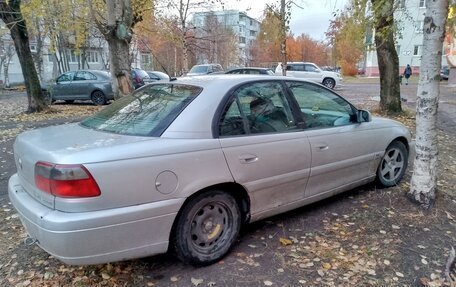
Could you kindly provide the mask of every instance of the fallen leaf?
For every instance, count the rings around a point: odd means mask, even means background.
[[[173,276],[170,278],[171,282],[175,282],[179,281],[179,277],[177,276]]]
[[[286,238],[281,238],[283,237],[279,238],[280,243],[285,246],[290,245],[294,244],[293,243],[292,241]]]
[[[267,286],[272,286],[273,284],[273,282],[266,280],[265,282],[264,280],[264,285]]]
[[[108,274],[104,272],[102,273],[101,274],[102,278],[105,280],[107,280],[111,278],[112,277]]]
[[[202,283],[203,283],[204,280],[202,279],[196,279],[192,277],[191,280],[191,281],[194,286],[198,286]]]
[[[329,263],[324,263],[323,265],[323,269],[324,268],[327,270],[331,269],[331,264]]]
[[[421,262],[425,265],[427,265],[428,264],[427,259],[426,261],[423,257],[421,260]]]
[[[404,276],[405,275],[400,272],[395,272],[396,276],[403,278]]]
[[[385,259],[383,262],[385,265],[389,266],[390,265],[390,261]]]

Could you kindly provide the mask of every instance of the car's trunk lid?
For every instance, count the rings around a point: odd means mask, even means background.
[[[17,171],[22,186],[27,193],[43,204],[54,209],[54,196],[38,189],[35,184],[35,165],[38,161],[61,164],[80,164],[103,161],[106,155],[101,151],[94,156],[92,150],[110,146],[123,145],[135,142],[147,140],[152,140],[153,138],[129,136],[101,132],[82,127],[78,124],[67,124],[69,125],[54,126],[30,131],[20,134],[16,139],[14,146],[14,154]]]

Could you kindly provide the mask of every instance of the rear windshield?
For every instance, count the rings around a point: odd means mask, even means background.
[[[138,69],[135,70],[135,71],[137,75],[141,77],[142,78],[149,78],[149,76],[146,71]]]
[[[194,68],[193,66],[189,72],[190,73],[206,73],[208,70],[208,66],[194,66]]]
[[[125,135],[146,136],[160,136],[169,125],[196,96],[202,91],[201,87],[188,85],[172,84],[160,84],[147,87],[129,96],[127,96],[115,101],[109,106],[92,116],[81,122],[81,125],[92,129]]]

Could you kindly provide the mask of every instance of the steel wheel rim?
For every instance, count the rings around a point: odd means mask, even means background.
[[[383,158],[382,162],[381,167],[380,173],[383,178],[388,181],[393,181],[397,180],[400,176],[405,164],[404,160],[404,156],[400,150],[395,148],[388,151]]]
[[[229,231],[229,227],[233,225],[233,214],[227,205],[221,202],[210,202],[201,207],[195,213],[190,223],[191,224],[190,231],[190,241],[196,250],[202,253],[210,253],[214,252],[214,248],[217,250],[224,246],[222,244],[231,238],[233,231]]]

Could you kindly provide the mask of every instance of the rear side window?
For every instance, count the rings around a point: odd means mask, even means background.
[[[285,96],[282,86],[279,82],[271,82],[258,82],[246,84],[237,89],[231,101],[225,109],[219,124],[219,133],[220,137],[236,136],[248,134],[255,134],[278,133],[288,132],[297,129],[288,101]]]
[[[125,135],[146,136],[160,136],[169,125],[196,96],[201,93],[202,88],[196,86],[186,85],[164,84],[153,85],[131,95],[117,100],[110,105],[93,116],[88,118],[81,123],[81,125],[92,129]]]

